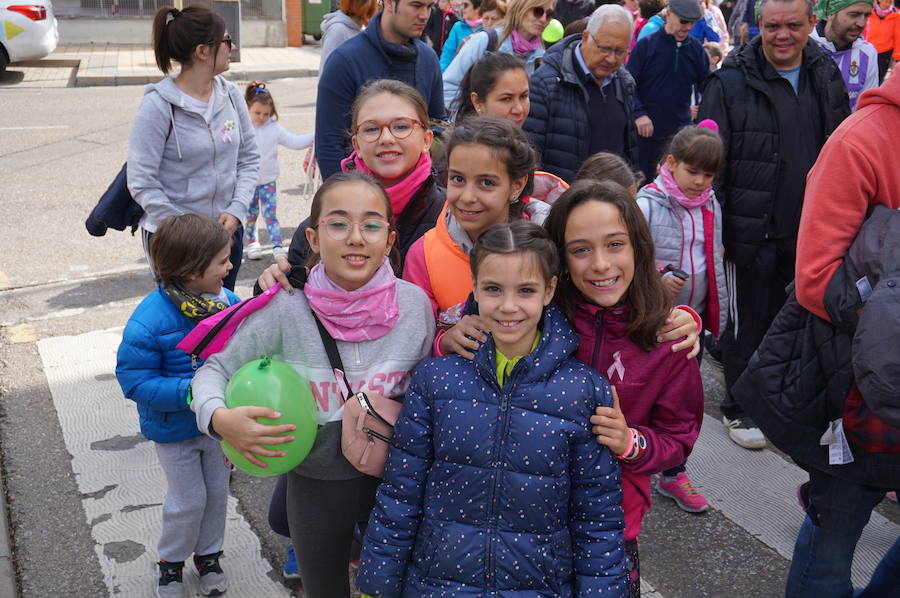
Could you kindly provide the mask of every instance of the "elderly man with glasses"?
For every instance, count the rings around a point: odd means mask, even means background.
[[[689,34],[694,25],[702,16],[699,0],[670,0],[666,15],[664,28],[638,41],[634,48],[627,67],[636,82],[636,96],[634,116],[639,138],[638,145],[639,167],[649,181],[656,177],[657,167],[667,142],[677,130],[691,122],[690,106],[692,93],[700,88],[710,71],[708,58],[700,42]]]
[[[525,132],[541,157],[542,168],[570,182],[583,161],[592,154],[603,151],[615,153],[636,165],[637,136],[632,110],[635,87],[634,81],[622,64],[628,53],[633,29],[632,15],[620,5],[604,5],[594,11],[583,34],[569,36],[552,46],[545,55],[543,63],[530,78],[531,109],[524,126]]]

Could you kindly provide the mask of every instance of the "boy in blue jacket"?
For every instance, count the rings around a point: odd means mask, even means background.
[[[186,559],[192,554],[204,595],[225,592],[227,579],[219,564],[224,536],[230,467],[218,442],[200,432],[187,400],[189,387],[198,364],[176,346],[199,321],[238,302],[238,298],[222,284],[232,267],[230,260],[231,235],[223,226],[211,218],[195,213],[164,218],[150,240],[150,254],[159,286],[138,305],[126,325],[117,356],[116,376],[125,396],[137,403],[142,435],[153,442],[168,484],[163,510],[162,532],[158,547],[160,573],[156,595],[161,598],[181,598],[184,594],[182,571]]]

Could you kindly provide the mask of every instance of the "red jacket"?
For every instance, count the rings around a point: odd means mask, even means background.
[[[670,341],[648,352],[641,349],[627,337],[625,330],[630,321],[630,307],[601,308],[587,303],[577,303],[574,315],[574,326],[579,339],[577,358],[596,369],[616,387],[623,413],[629,426],[638,429],[647,439],[647,450],[638,460],[629,462],[622,461],[623,508],[626,522],[625,539],[629,540],[639,535],[642,518],[650,507],[650,476],[683,463],[688,457],[699,434],[703,416],[704,399],[699,365],[696,359],[687,359],[684,352],[672,353]]]
[[[862,93],[857,110],[840,125],[827,141],[808,176],[798,236],[796,266],[796,294],[801,305],[822,318],[830,320],[823,304],[826,287],[844,258],[865,219],[869,206],[880,204],[892,209],[900,208],[900,170],[896,166],[895,147],[900,131],[900,77],[891,76],[882,86]],[[848,440],[870,452],[900,452],[900,431],[882,422],[868,411],[855,385],[847,399],[844,415],[844,425]]]

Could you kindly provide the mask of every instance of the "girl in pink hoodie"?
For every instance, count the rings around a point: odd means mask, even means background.
[[[670,342],[658,342],[657,331],[669,315],[672,304],[656,270],[652,237],[640,209],[625,189],[612,182],[581,181],[564,193],[554,205],[544,225],[560,250],[562,269],[555,299],[574,324],[579,340],[578,358],[607,376],[614,389],[615,403],[612,408],[599,408],[591,419],[598,442],[610,448],[621,462],[629,596],[640,596],[637,541],[643,517],[650,508],[650,476],[685,462],[698,436],[703,416],[703,390],[698,362],[672,350]]]

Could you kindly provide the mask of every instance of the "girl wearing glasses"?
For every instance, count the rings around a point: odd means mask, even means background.
[[[264,354],[292,365],[309,379],[318,403],[319,430],[312,451],[300,465],[287,474],[287,518],[306,598],[350,598],[348,567],[355,524],[368,518],[380,479],[359,473],[341,453],[343,402],[313,314],[335,340],[349,385],[355,390],[401,400],[411,368],[430,354],[435,326],[429,303],[421,288],[396,278],[387,257],[399,235],[393,226],[393,203],[375,179],[358,171],[334,174],[320,187],[313,199],[309,224],[303,231],[313,252],[308,263],[311,268],[302,291],[277,294],[265,308],[247,317],[225,349],[209,358],[194,378],[192,407],[203,432],[224,439],[255,464],[265,467],[256,456],[283,457],[277,445],[292,439],[293,425],[264,426],[255,421],[259,416],[277,420],[280,415],[267,408],[251,407],[225,408],[224,395],[228,379],[244,364]]]
[[[203,6],[193,5],[181,10],[165,6],[157,11],[153,25],[153,46],[157,64],[163,73],[169,74],[175,61],[180,67],[178,74],[147,87],[133,125],[129,141],[127,177],[128,187],[134,199],[145,210],[141,222],[145,252],[148,256],[149,240],[162,218],[181,213],[198,213],[219,220],[234,237],[230,258],[233,267],[223,284],[233,290],[240,265],[243,245],[241,223],[245,217],[256,185],[260,159],[246,104],[239,89],[220,75],[229,68],[229,58],[233,45],[222,18]]]
[[[473,64],[487,52],[495,50],[520,56],[526,61],[526,71],[529,76],[537,68],[544,53],[541,35],[548,22],[553,18],[553,7],[555,3],[551,0],[512,0],[508,5],[505,21],[502,27],[477,33],[468,40],[448,66],[443,75],[445,104],[449,106],[458,95],[461,82],[466,73]]]
[[[395,273],[401,273],[406,255],[412,244],[428,230],[433,228],[445,200],[445,190],[437,182],[429,151],[434,136],[428,125],[428,114],[425,102],[415,89],[399,81],[384,79],[371,82],[362,89],[353,104],[351,138],[354,152],[341,162],[343,171],[359,171],[373,176],[385,189],[390,199],[396,220],[397,237],[391,257]],[[311,223],[307,219],[298,228],[293,237],[287,259],[279,257],[259,278],[258,284],[264,291],[279,280],[287,288],[291,288],[286,275],[294,267],[304,265],[310,247],[303,232]]]

